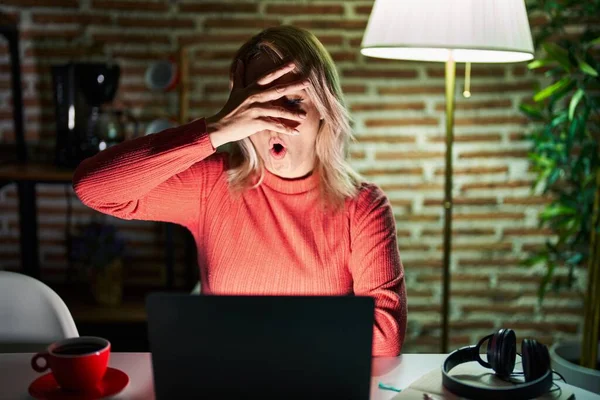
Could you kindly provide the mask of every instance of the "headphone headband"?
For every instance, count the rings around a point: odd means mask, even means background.
[[[478,363],[479,353],[480,344],[473,346],[466,346],[452,352],[446,359],[442,367],[442,380],[443,386],[456,395],[468,398],[484,398],[492,400],[503,400],[510,396],[511,400],[529,399],[536,398],[543,395],[549,391],[552,385],[552,372],[550,368],[540,377],[532,381],[521,383],[514,387],[489,388],[467,384],[456,379],[449,374],[450,370],[460,364],[473,361]]]

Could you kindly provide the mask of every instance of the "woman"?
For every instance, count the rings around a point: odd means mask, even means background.
[[[406,298],[403,269],[397,248],[394,218],[388,199],[377,186],[362,181],[345,160],[346,144],[351,135],[348,116],[334,63],[323,45],[309,31],[287,26],[266,29],[252,38],[238,50],[231,67],[231,94],[223,109],[216,115],[111,147],[82,162],[74,173],[74,189],[83,203],[96,210],[119,218],[173,222],[188,227],[197,244],[202,291],[209,294],[296,295],[366,295],[374,297],[376,305],[373,346],[373,356],[394,356],[400,354],[406,327]],[[216,148],[228,143],[232,153],[216,153]]]

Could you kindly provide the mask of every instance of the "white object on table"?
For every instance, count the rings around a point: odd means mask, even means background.
[[[436,368],[440,368],[446,355],[440,354],[406,354],[399,357],[379,358],[373,358],[371,388],[371,400],[388,400],[398,394],[393,391],[378,389],[378,383],[382,382],[401,389],[405,388],[424,374]],[[150,353],[118,353],[111,353],[109,367],[120,369],[129,375],[130,381],[127,387],[121,393],[109,398],[116,400],[154,400],[154,393]],[[43,375],[37,373],[31,368],[30,363],[33,353],[13,353],[9,354],[0,354],[0,400],[19,400],[32,399],[28,394],[28,388],[32,381]],[[577,400],[600,400],[600,396],[584,390],[557,381],[560,386],[567,387],[575,394]],[[232,377],[233,383],[236,377]]]

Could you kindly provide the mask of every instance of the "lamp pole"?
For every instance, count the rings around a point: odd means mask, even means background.
[[[448,350],[449,316],[450,272],[451,239],[452,233],[451,225],[452,219],[452,181],[453,141],[454,110],[455,90],[455,74],[456,64],[454,60],[452,50],[450,50],[450,55],[445,64],[445,88],[446,110],[446,142],[445,175],[444,218],[443,241],[443,276],[442,299],[442,330],[441,353],[446,354]]]

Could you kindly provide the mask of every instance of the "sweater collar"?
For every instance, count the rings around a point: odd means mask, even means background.
[[[307,192],[317,187],[319,183],[319,177],[317,172],[315,169],[310,175],[296,179],[284,179],[272,173],[265,168],[263,168],[264,172],[263,184],[264,184],[274,190],[286,194],[297,194]]]

